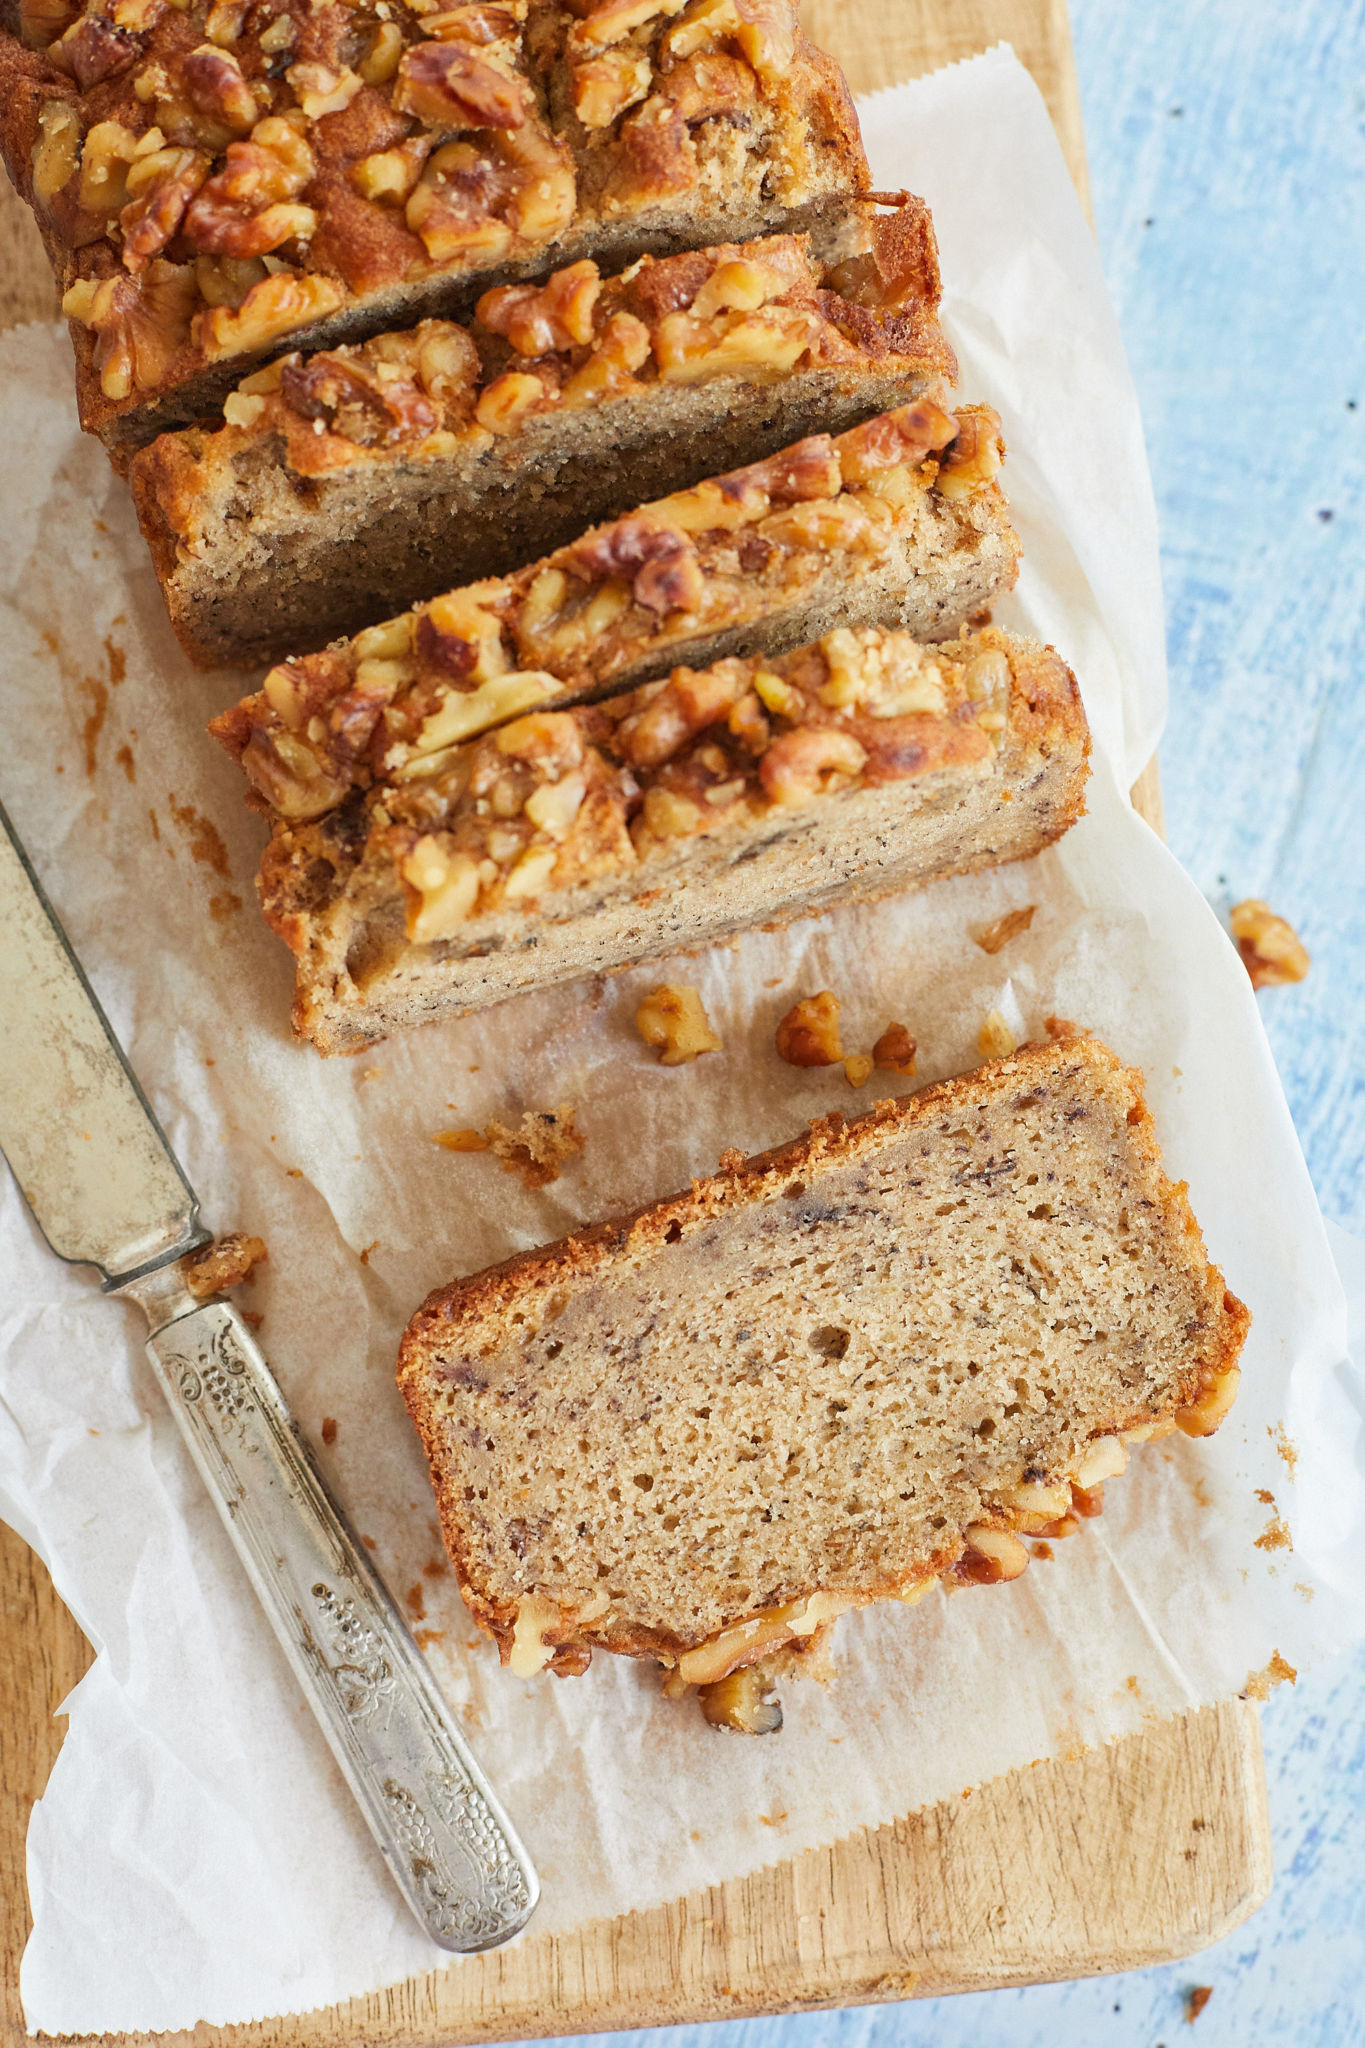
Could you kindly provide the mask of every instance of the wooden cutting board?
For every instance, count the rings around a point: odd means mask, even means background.
[[[592,1924],[567,1937],[540,1937],[323,2012],[245,2026],[172,2035],[98,2037],[112,2048],[379,2048],[420,2048],[832,2007],[1097,1974],[1173,1959],[1212,1942],[1262,1904],[1271,1884],[1270,1836],[1257,1712],[1248,1701],[1238,1701],[1163,1723],[1107,1750],[1018,1772],[972,1794],[652,1912]],[[54,1712],[91,1661],[89,1648],[37,1560],[20,1539],[0,1527],[0,2033],[6,2045],[24,2040],[17,1973],[29,1926],[23,1850],[30,1809],[46,1782],[61,1742]],[[1065,0],[804,0],[809,31],[844,64],[856,92],[898,82],[1007,39],[1044,92],[1082,197],[1086,196],[1084,145]],[[51,314],[54,298],[32,225],[6,186],[0,196],[0,328]],[[1155,763],[1134,793],[1141,811],[1161,828]]]

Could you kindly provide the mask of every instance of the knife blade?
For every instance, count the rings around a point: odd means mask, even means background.
[[[106,1290],[135,1300],[149,1318],[148,1355],[205,1485],[399,1889],[431,1938],[444,1948],[468,1953],[497,1946],[524,1927],[539,1899],[535,1868],[463,1738],[392,1598],[334,1501],[246,1324],[227,1300],[199,1302],[185,1285],[185,1258],[211,1239],[189,1185],[32,870],[6,813],[0,805],[0,1036],[6,1055],[0,1098],[0,1145],[39,1227],[59,1258],[99,1269]]]

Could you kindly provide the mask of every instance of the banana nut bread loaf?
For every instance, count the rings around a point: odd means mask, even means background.
[[[253,694],[214,721],[211,730],[238,760],[260,798],[279,815],[296,820],[319,816],[378,779],[533,707],[570,704],[640,684],[684,660],[699,666],[731,653],[777,653],[843,625],[898,625],[922,638],[953,632],[1015,581],[1019,549],[996,478],[1001,454],[998,419],[987,407],[948,412],[921,400],[832,439],[817,435],[758,463],[643,507],[511,575],[459,589],[335,646],[279,665]]]
[[[840,628],[815,646],[776,661],[733,658],[570,712],[534,712],[465,745],[411,758],[398,773],[312,823],[276,822],[258,880],[265,917],[297,957],[294,1027],[326,1054],[352,1051],[386,1032],[717,939],[737,930],[1038,853],[1081,815],[1090,741],[1074,678],[1052,650],[994,629],[926,648],[902,633]]]
[[[1176,1428],[1206,1436],[1232,1405],[1249,1314],[1210,1264],[1184,1188],[1167,1180],[1139,1075],[1094,1039],[1040,1045],[847,1122],[827,1116],[791,1146],[745,1162],[736,1153],[690,1191],[436,1291],[412,1319],[400,1350],[399,1383],[427,1452],[446,1540],[466,1602],[517,1674],[582,1672],[595,1648],[659,1661],[677,1690],[699,1685],[708,1716],[765,1733],[780,1718],[761,1706],[762,1662],[808,1649],[838,1613],[881,1599],[915,1600],[936,1581],[983,1584],[1016,1577],[1029,1561],[1021,1536],[1068,1535],[1126,1463],[1126,1447]]]
[[[540,274],[581,255],[620,266],[645,251],[673,252],[782,229],[811,230],[823,255],[838,249],[844,213],[869,182],[852,105],[838,69],[801,36],[794,0],[496,0],[447,6],[388,0],[1,0],[0,140],[11,177],[36,212],[73,327],[83,423],[119,451],[213,412],[250,363],[278,345],[331,346],[430,316],[462,316],[490,283]]]
[[[200,665],[251,664],[316,647],[459,584],[504,573],[565,543],[592,524],[821,430],[833,433],[923,394],[944,398],[957,366],[935,318],[940,286],[931,223],[923,203],[909,198],[888,214],[860,207],[862,248],[833,268],[815,260],[806,237],[778,236],[667,258],[643,257],[620,276],[605,279],[590,258],[555,272],[545,284],[502,286],[485,293],[469,326],[434,321],[313,356],[287,355],[247,378],[225,402],[226,425],[164,435],[133,458],[128,475],[177,636]]]

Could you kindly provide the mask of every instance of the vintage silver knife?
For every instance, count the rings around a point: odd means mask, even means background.
[[[135,1299],[150,1321],[148,1356],[242,1562],[398,1886],[430,1937],[447,1950],[479,1951],[506,1941],[526,1923],[537,1905],[539,1886],[533,1866],[470,1752],[394,1603],[328,1492],[251,1332],[227,1300],[198,1301],[187,1291],[180,1262],[209,1240],[194,1195],[109,1027],[4,812],[0,810],[0,1046],[0,1145],[43,1235],[59,1258],[99,1268],[105,1291]]]

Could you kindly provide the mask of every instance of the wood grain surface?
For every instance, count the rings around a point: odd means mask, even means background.
[[[592,1924],[567,1937],[540,1937],[323,2012],[238,2027],[98,2038],[117,2048],[334,2048],[417,2048],[841,2006],[1117,1971],[1192,1953],[1236,1925],[1267,1897],[1272,1874],[1258,1714],[1247,1701],[1234,1701],[1157,1726],[1109,1749],[1015,1773],[975,1793],[652,1912]],[[90,1663],[90,1650],[38,1560],[14,1533],[0,1526],[0,2043],[26,2039],[18,1993],[19,1962],[29,1929],[24,1850],[28,1819],[61,1747],[60,1705]],[[1034,75],[1047,101],[1083,200],[1087,197],[1084,145],[1065,0],[803,0],[808,30],[843,62],[856,92],[893,84],[1007,39]],[[55,297],[33,223],[6,186],[0,189],[0,329],[55,313]],[[1160,790],[1154,762],[1133,793],[1139,809],[1161,830]]]

